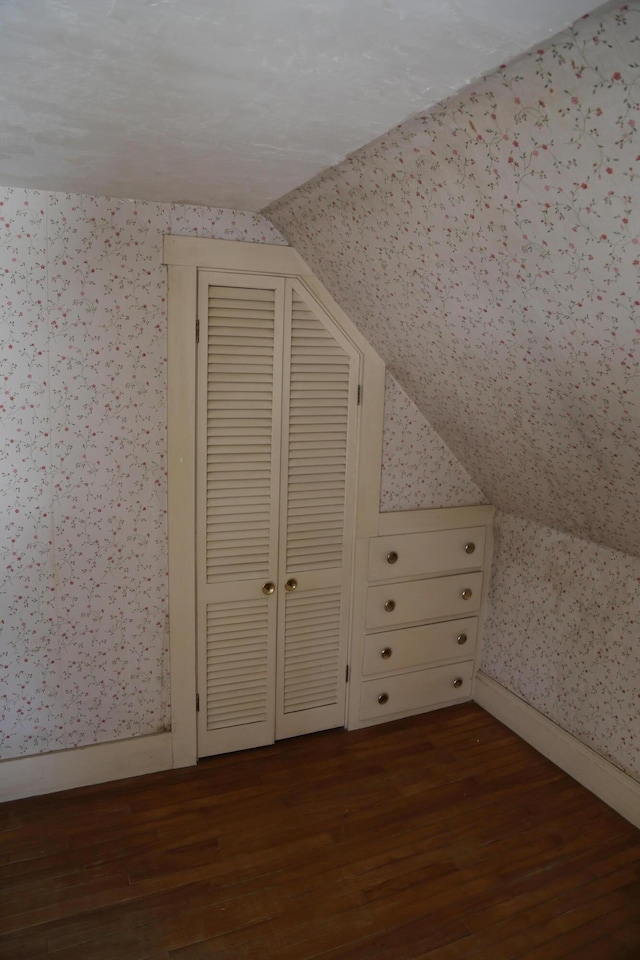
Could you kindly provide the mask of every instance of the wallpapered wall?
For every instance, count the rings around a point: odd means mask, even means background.
[[[0,722],[3,758],[140,735],[163,729],[169,720],[167,664],[166,413],[166,332],[165,269],[160,262],[163,232],[275,243],[285,242],[262,216],[231,211],[73,196],[2,188],[0,192],[0,351],[3,383],[0,401],[0,481],[2,512],[0,607]]]
[[[264,211],[307,261],[388,364],[390,370],[491,501],[504,510],[632,554],[640,543],[640,499],[637,494],[640,440],[640,293],[637,274],[640,261],[640,0],[581,20],[574,28],[426,114],[409,121]]]
[[[387,372],[385,387],[385,416],[380,507],[381,512],[467,505],[487,503],[487,500],[442,440],[391,375]]]
[[[0,351],[3,381],[0,400],[0,497],[2,521],[0,595],[0,759],[156,732],[169,723],[167,660],[166,419],[166,332],[165,271],[161,263],[161,237],[167,233],[284,244],[278,232],[261,216],[243,212],[75,196],[0,188]],[[383,500],[386,510],[462,503],[479,493],[405,394],[390,381],[387,393]]]
[[[485,671],[588,744],[638,777],[640,648],[638,560],[640,537],[640,369],[637,362],[640,339],[640,141],[640,1],[587,17],[562,35],[423,116],[406,123],[266,210],[381,354],[391,370],[490,501],[501,507],[484,656]]]
[[[592,748],[640,780],[640,558],[619,553],[497,511],[495,526],[495,550],[482,669]]]

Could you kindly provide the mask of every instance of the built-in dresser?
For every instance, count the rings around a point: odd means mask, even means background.
[[[493,507],[481,506],[380,514],[377,535],[358,541],[356,555],[356,599],[354,613],[349,716],[350,729],[429,710],[471,699],[479,657],[491,559]]]

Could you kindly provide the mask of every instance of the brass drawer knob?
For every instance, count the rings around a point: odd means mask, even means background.
[[[384,607],[385,611],[390,612],[394,610],[396,605],[395,601],[391,599],[392,600],[387,600],[384,605]]]
[[[380,705],[383,705],[387,703],[389,699],[389,697],[387,693],[381,693],[380,695],[379,693],[377,700]]]
[[[456,639],[458,644],[462,645],[466,644],[468,638],[466,633],[460,633],[457,637]]]
[[[274,593],[276,588],[274,582],[265,582],[262,587],[262,592],[266,595],[270,595]]]
[[[389,564],[394,564],[398,561],[398,556],[397,552],[393,551],[391,551],[387,554],[386,559]]]
[[[463,679],[460,677],[456,677],[453,681],[453,687],[457,689],[461,687],[463,684]]]
[[[471,598],[472,596],[472,591],[470,588],[466,588],[461,591],[461,595],[462,599],[467,600]]]
[[[388,647],[384,647],[381,651],[380,655],[382,659],[388,660],[392,655],[392,648]]]
[[[288,592],[292,592],[296,590],[298,585],[297,580],[293,578],[289,578],[285,583],[285,588]]]
[[[467,542],[465,545],[464,549],[467,554],[470,555],[474,553],[476,548],[475,543],[471,542]]]

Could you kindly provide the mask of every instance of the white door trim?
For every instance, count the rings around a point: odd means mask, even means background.
[[[170,669],[171,673],[171,728],[174,768],[197,763],[196,700],[196,658],[195,495],[196,473],[195,450],[197,276],[199,268],[294,277],[300,281],[363,355],[362,388],[362,407],[357,456],[358,465],[357,484],[356,526],[358,537],[373,535],[378,521],[380,475],[384,405],[384,363],[331,297],[294,250],[281,246],[185,237],[165,236],[163,261],[168,267],[168,483]]]

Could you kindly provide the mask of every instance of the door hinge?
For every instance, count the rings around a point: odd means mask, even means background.
[[[199,712],[200,708],[200,700],[199,693],[196,693],[196,712]]]
[[[360,384],[358,384],[357,391],[357,405],[360,405],[361,403],[362,392],[362,388]]]
[[[345,682],[348,683],[349,681],[349,666],[347,663],[346,667]]]
[[[200,335],[200,322],[199,317],[196,317],[196,343],[199,343]]]

